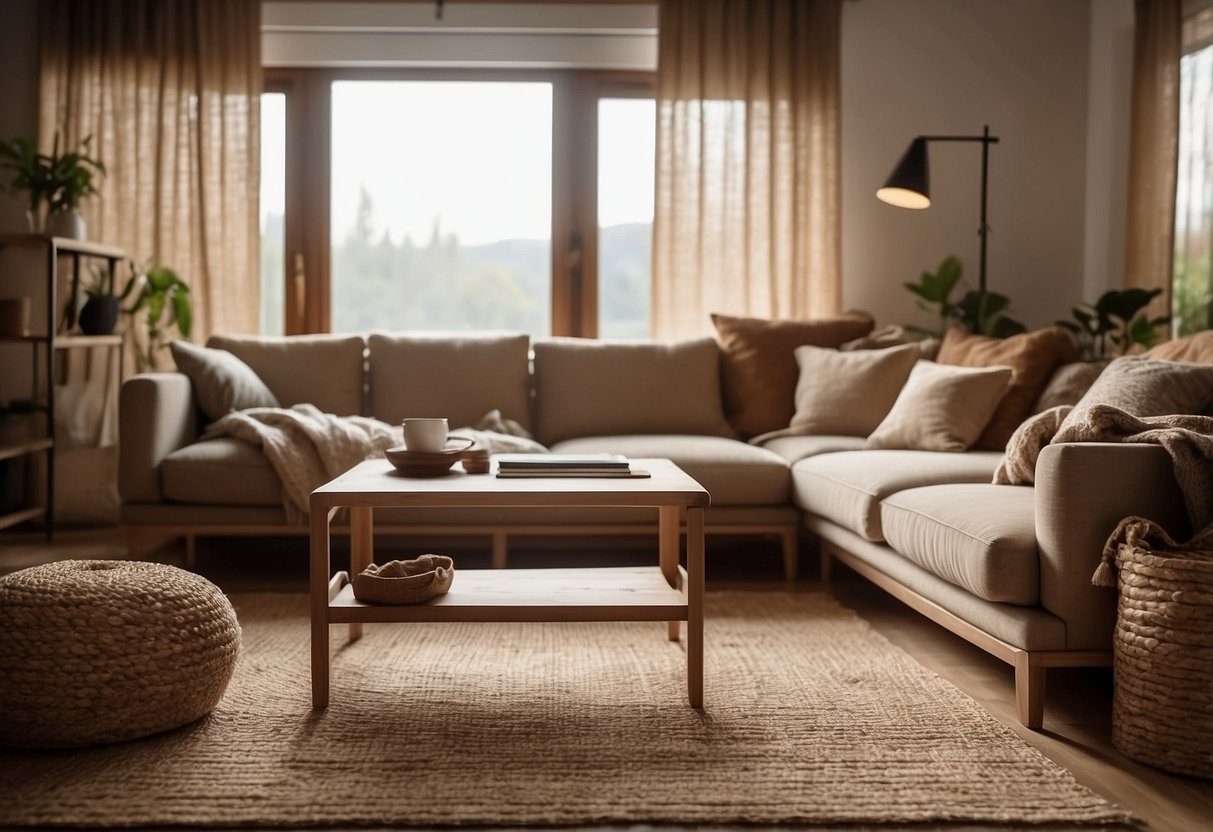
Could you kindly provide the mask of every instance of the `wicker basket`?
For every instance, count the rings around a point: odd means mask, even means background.
[[[1109,541],[1095,582],[1110,584],[1110,567],[1117,569],[1119,593],[1117,621],[1114,636],[1114,686],[1112,744],[1126,756],[1165,770],[1205,778],[1213,778],[1213,527],[1203,532],[1184,545],[1177,544],[1156,523],[1136,517],[1123,520]]]

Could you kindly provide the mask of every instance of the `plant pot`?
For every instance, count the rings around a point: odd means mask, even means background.
[[[90,296],[79,313],[79,323],[81,331],[86,335],[107,335],[112,333],[117,325],[119,313],[119,300],[116,296],[101,295]]]
[[[86,227],[84,219],[78,211],[74,210],[52,212],[47,218],[46,225],[46,231],[47,235],[77,240],[86,240]]]

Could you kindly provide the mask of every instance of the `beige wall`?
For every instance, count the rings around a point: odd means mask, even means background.
[[[20,136],[33,136],[37,130],[37,95],[36,0],[4,0],[0,5],[0,105],[0,139],[7,140]],[[25,231],[24,202],[8,194],[0,194],[0,231]]]
[[[1018,317],[1032,327],[1063,317],[1084,294],[1085,259],[1105,256],[1108,240],[1084,239],[1088,229],[1108,234],[1106,226],[1089,229],[1086,215],[1087,177],[1101,172],[1088,165],[1088,96],[1090,16],[1086,0],[859,0],[844,4],[842,56],[843,232],[844,305],[872,310],[880,323],[928,323],[901,284],[936,266],[947,254],[959,255],[973,287],[977,285],[980,144],[937,144],[929,146],[933,207],[924,211],[901,210],[878,201],[874,194],[912,138],[919,134],[979,134],[986,123],[1002,141],[990,149],[988,288],[1011,296]],[[1105,189],[1096,196],[1107,201],[1124,198]]]

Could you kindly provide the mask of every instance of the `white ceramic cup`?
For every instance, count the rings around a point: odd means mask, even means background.
[[[441,452],[446,445],[449,427],[447,418],[404,418],[403,423],[403,432],[406,449],[412,452],[432,453]]]

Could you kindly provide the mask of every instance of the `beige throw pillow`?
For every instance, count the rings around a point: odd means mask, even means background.
[[[887,348],[847,352],[812,346],[802,346],[793,351],[801,372],[795,393],[796,411],[789,427],[799,434],[867,436],[878,426],[891,409],[919,357],[918,347],[912,343]]]
[[[951,329],[946,334],[937,358],[939,363],[967,367],[1005,366],[1014,370],[1010,386],[975,444],[977,448],[1003,450],[1017,427],[1030,415],[1032,407],[1058,366],[1074,357],[1074,346],[1068,335],[1059,326],[1022,333],[1003,339],[971,333],[961,329]]]
[[[970,447],[980,436],[1009,386],[1013,374],[1010,367],[968,368],[918,361],[889,413],[867,440],[865,447],[871,449],[902,449],[961,452]]]

